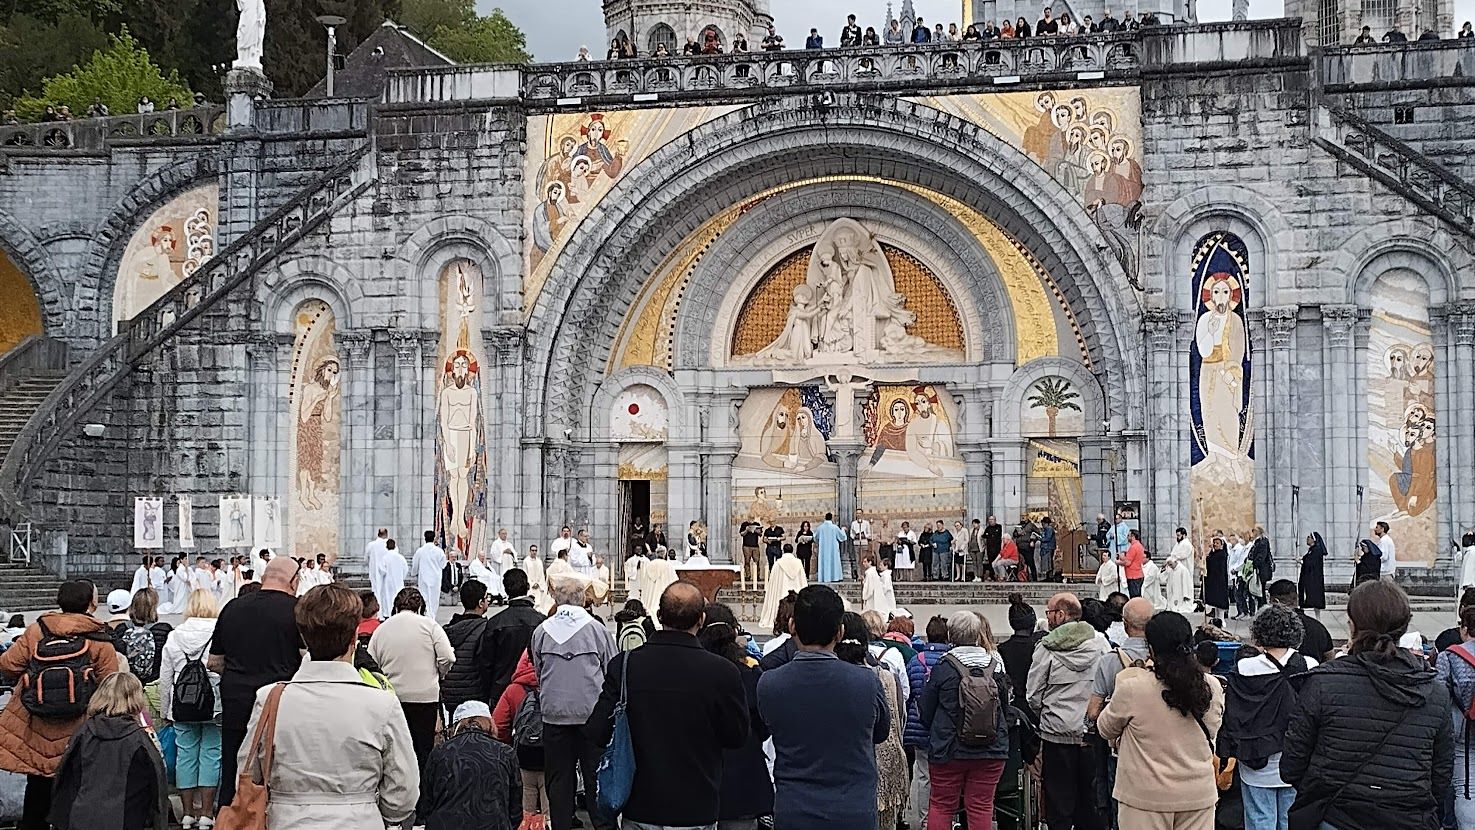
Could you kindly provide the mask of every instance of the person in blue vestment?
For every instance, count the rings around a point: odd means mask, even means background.
[[[836,582],[843,579],[840,554],[840,543],[847,538],[846,532],[835,524],[832,513],[827,513],[823,522],[813,531],[818,555],[817,581],[824,583]]]

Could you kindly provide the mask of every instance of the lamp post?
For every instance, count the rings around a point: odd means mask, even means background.
[[[343,16],[328,14],[323,14],[314,18],[327,29],[327,57],[326,94],[328,98],[334,97],[335,75],[336,39],[336,28],[345,24],[347,20]]]

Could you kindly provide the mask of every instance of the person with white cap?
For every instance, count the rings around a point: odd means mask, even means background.
[[[514,830],[523,822],[522,785],[515,750],[492,737],[492,713],[486,701],[472,700],[460,704],[453,713],[449,737],[431,752],[421,783],[421,795],[417,817],[427,830],[456,830],[473,827],[483,830]]]

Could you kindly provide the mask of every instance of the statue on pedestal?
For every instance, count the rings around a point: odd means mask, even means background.
[[[233,68],[262,71],[263,66],[264,39],[266,24],[266,12],[264,0],[237,0],[239,15],[237,30],[237,57],[233,64]]]

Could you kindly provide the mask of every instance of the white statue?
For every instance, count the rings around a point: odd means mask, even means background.
[[[266,23],[265,0],[237,0],[239,15],[237,30],[237,57],[234,63],[234,68],[262,71],[262,64]]]
[[[916,322],[916,314],[906,308],[906,297],[897,290],[893,273],[878,240],[854,219],[839,219],[816,241],[804,282],[795,288],[783,333],[766,347],[735,362],[766,365],[819,365],[834,366],[914,360],[918,358],[957,359],[963,357],[958,351],[932,345],[906,330]]]

